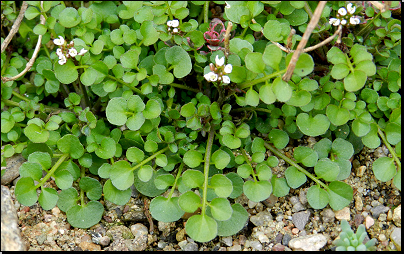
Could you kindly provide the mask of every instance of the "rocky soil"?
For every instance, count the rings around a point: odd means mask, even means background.
[[[2,203],[1,250],[19,247],[26,250],[103,250],[107,251],[138,250],[176,250],[195,251],[199,250],[244,251],[271,250],[275,251],[292,250],[334,250],[332,243],[341,232],[340,221],[346,218],[355,232],[360,223],[366,226],[368,237],[377,239],[377,251],[401,250],[401,194],[390,182],[384,183],[376,180],[371,169],[373,161],[379,157],[389,156],[388,151],[384,146],[376,149],[366,149],[352,158],[353,168],[350,177],[344,181],[354,188],[354,198],[348,207],[336,212],[328,207],[318,210],[312,209],[308,204],[306,196],[307,190],[314,183],[308,182],[299,189],[292,189],[287,196],[279,198],[273,196],[262,202],[257,203],[250,201],[243,195],[233,201],[243,205],[251,215],[245,227],[237,235],[226,237],[218,237],[207,243],[194,242],[184,231],[185,220],[169,223],[165,223],[154,221],[152,230],[145,214],[145,197],[134,190],[130,200],[125,206],[117,206],[104,200],[105,212],[100,223],[88,229],[72,228],[67,221],[65,213],[56,207],[48,211],[43,210],[38,204],[28,207],[19,204],[14,195],[15,180],[7,184],[2,177],[2,184],[9,188],[9,201],[7,201],[7,188],[2,186]],[[272,170],[275,175],[281,176],[288,165],[281,159],[278,166]],[[17,157],[14,164],[9,161],[9,174],[18,169],[19,165],[25,161]],[[286,147],[283,152],[292,154],[293,147]],[[22,241],[18,242],[18,229],[20,230]],[[309,139],[304,142],[310,146],[313,141]],[[12,223],[13,217],[16,221],[14,230]]]

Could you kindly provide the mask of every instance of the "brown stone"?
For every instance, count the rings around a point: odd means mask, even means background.
[[[88,250],[89,251],[101,251],[101,246],[98,245],[91,242],[88,242],[84,241],[79,244],[79,247],[84,251]]]

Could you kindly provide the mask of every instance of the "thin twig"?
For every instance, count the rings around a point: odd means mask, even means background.
[[[21,7],[20,12],[13,25],[8,36],[6,37],[1,46],[1,54],[5,50],[10,42],[14,36],[18,31],[26,10],[28,6],[27,2],[25,1],[24,1]]]
[[[41,46],[42,36],[43,35],[39,35],[38,37],[38,41],[35,48],[34,52],[31,58],[27,64],[26,63],[26,67],[22,72],[15,76],[10,78],[8,77],[1,77],[1,80],[4,82],[12,81],[17,79],[21,77],[32,68]],[[41,22],[39,22],[43,25],[44,25],[46,21],[44,16],[41,14],[40,18]],[[41,6],[43,9],[43,1],[41,1]]]
[[[338,35],[342,36],[341,35],[342,29],[342,25],[339,25],[339,26],[335,33],[331,36],[325,40],[320,43],[319,43],[315,45],[304,49],[303,51],[304,53],[309,52],[323,46],[324,45],[330,42]]]
[[[282,79],[287,82],[289,81],[291,77],[296,66],[296,63],[300,55],[303,51],[305,46],[306,45],[311,34],[318,22],[320,18],[322,12],[324,8],[327,1],[320,1],[313,15],[313,17],[310,21],[303,35],[301,40],[290,61],[286,72],[283,76]]]
[[[224,38],[225,50],[225,52],[224,52],[227,59],[229,52],[229,45],[230,33],[232,29],[233,25],[234,24],[230,21],[229,20],[227,27]]]

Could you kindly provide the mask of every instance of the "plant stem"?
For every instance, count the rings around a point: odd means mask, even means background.
[[[269,79],[273,78],[282,74],[286,72],[287,70],[288,69],[283,69],[285,70],[278,71],[274,73],[267,75],[261,78],[256,79],[251,81],[244,82],[240,84],[238,84],[238,88],[242,89],[247,88],[248,88],[254,85],[265,81]]]
[[[170,85],[170,86],[179,88],[190,91],[197,93],[200,92],[198,89],[191,88],[185,85],[174,83],[172,83],[168,85]]]
[[[137,93],[138,94],[144,95],[143,94],[138,88],[132,87],[130,85],[111,75],[108,75],[106,76],[118,82],[119,83],[124,85],[131,89],[133,91]]]
[[[251,163],[244,149],[242,148],[241,147],[241,151],[245,160],[250,167],[252,168],[252,172],[251,173],[253,177],[255,183],[256,181],[257,183],[256,175],[253,168]]]
[[[174,183],[168,196],[168,198],[169,200],[174,192],[178,180],[181,175],[184,164],[184,162],[182,162],[179,167],[176,178],[175,179]]]
[[[383,132],[378,125],[378,133],[381,138],[382,139],[384,144],[385,144],[389,151],[392,155],[396,163],[400,170],[401,168],[401,163],[394,150],[390,145],[385,136]]]
[[[203,193],[203,197],[201,215],[204,216],[205,214],[207,202],[207,196],[208,182],[209,174],[210,160],[213,142],[215,134],[214,125],[215,124],[211,124],[210,131],[209,130],[208,140],[206,148],[204,163],[204,178]]]
[[[80,196],[81,206],[83,207],[85,205],[84,198],[84,191],[81,187],[80,189]],[[81,174],[80,178],[81,176],[80,180],[80,182],[82,178],[86,176],[85,173],[85,169],[83,166],[81,169]]]
[[[133,171],[147,163],[159,155],[163,153],[169,149],[168,145],[167,147],[166,147],[155,153],[146,159],[144,160],[140,163],[134,166],[131,170]]]
[[[376,16],[365,25],[365,27],[364,27],[355,35],[360,36],[373,24],[373,23],[381,14],[381,12],[379,12]],[[365,41],[365,38],[364,39]]]
[[[278,150],[266,142],[264,142],[264,146],[277,156],[281,158],[291,165],[293,166],[310,178],[319,185],[328,190],[329,189],[328,186],[323,183],[310,173],[299,165],[293,160],[289,158],[283,154]]]
[[[257,107],[241,107],[243,108],[240,108],[236,109],[230,111],[232,112],[241,112],[246,110],[257,111],[268,113],[270,114],[272,112],[271,110]]]
[[[44,184],[53,174],[56,170],[63,162],[69,155],[70,154],[63,154],[59,159],[54,165],[44,178],[34,187],[37,188],[38,188]]]
[[[204,23],[208,23],[208,17],[209,5],[209,1],[205,1],[204,8]]]

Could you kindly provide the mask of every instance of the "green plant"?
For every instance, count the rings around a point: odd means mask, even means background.
[[[365,227],[362,223],[358,228],[355,234],[346,220],[341,220],[341,227],[342,231],[337,239],[332,243],[337,246],[336,251],[370,251],[375,250],[376,239],[372,239],[364,244],[363,241],[367,235]]]
[[[343,181],[351,174],[351,158],[365,146],[374,149],[384,143],[392,156],[377,159],[371,168],[379,181],[391,181],[401,191],[401,38],[396,35],[401,32],[401,21],[394,18],[389,10],[379,11],[370,6],[353,6],[341,1],[328,3],[283,1],[261,2],[213,2],[224,7],[223,21],[210,15],[209,1],[173,2],[33,2],[22,5],[20,14],[25,16],[2,42],[1,67],[1,117],[2,167],[6,162],[5,158],[21,153],[27,160],[20,168],[21,179],[17,183],[15,193],[19,203],[29,206],[37,202],[45,209],[51,209],[56,205],[67,214],[67,220],[73,227],[88,228],[100,221],[103,213],[102,198],[119,205],[125,205],[130,199],[132,184],[142,194],[151,198],[150,213],[157,220],[167,222],[178,221],[185,212],[195,214],[188,219],[185,228],[188,235],[198,242],[207,242],[215,237],[233,235],[243,228],[248,218],[247,210],[233,200],[243,194],[255,202],[263,201],[272,194],[279,197],[288,195],[290,188],[299,188],[310,179],[314,183],[307,192],[308,204],[316,210],[329,206],[337,211],[349,205],[353,196],[353,188]],[[300,146],[295,148],[291,159],[281,152],[292,141],[306,136],[316,137],[317,143],[312,147]],[[272,168],[278,165],[280,158],[290,165],[280,177],[272,175]],[[19,50],[4,50],[11,41]],[[46,182],[54,178],[57,188],[51,188]],[[349,12],[339,11],[346,7]]]

